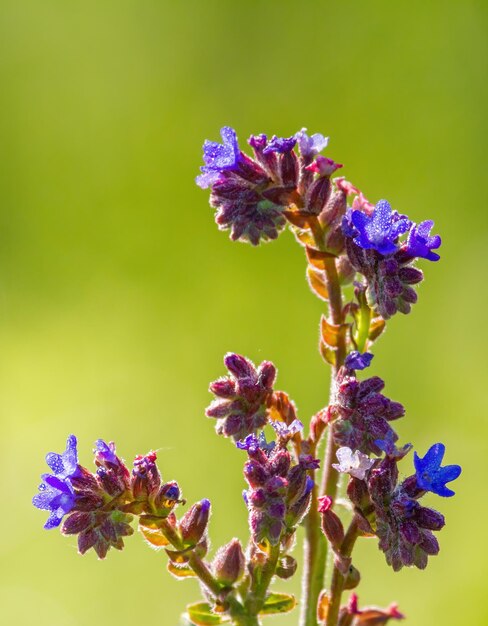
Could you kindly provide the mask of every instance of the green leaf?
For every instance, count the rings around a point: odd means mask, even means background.
[[[169,561],[167,565],[167,568],[170,573],[177,578],[182,578],[195,577],[196,575],[194,571],[190,567],[186,565],[177,565],[173,562]]]
[[[259,614],[267,615],[271,614],[284,613],[288,612],[294,609],[296,605],[296,598],[292,595],[280,593],[270,593],[267,598],[264,605]]]
[[[187,606],[187,615],[192,624],[199,626],[211,626],[229,623],[229,617],[225,615],[220,615],[212,611],[212,607],[208,603],[200,602],[195,604]]]

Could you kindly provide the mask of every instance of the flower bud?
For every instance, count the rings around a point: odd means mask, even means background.
[[[319,511],[322,515],[321,526],[322,530],[335,551],[339,551],[344,537],[344,528],[342,522],[335,512],[331,509],[332,503],[331,499],[325,496],[319,500],[321,500]]]
[[[286,579],[290,578],[295,574],[297,567],[297,562],[291,555],[287,555],[280,559],[278,566],[276,570],[276,575],[282,579]]]
[[[307,194],[306,205],[306,210],[311,213],[318,215],[320,214],[326,205],[330,197],[332,187],[330,177],[328,176],[324,176],[319,178],[312,183]]]
[[[288,151],[281,154],[279,165],[280,174],[283,184],[287,187],[296,187],[298,180],[299,168],[297,156],[294,151]]]
[[[204,499],[191,507],[183,517],[180,522],[180,531],[183,539],[186,544],[196,545],[204,535],[209,521],[211,503],[208,499]]]
[[[132,488],[135,499],[140,500],[144,500],[153,492],[159,489],[161,482],[161,478],[156,463],[157,454],[153,451],[144,456],[140,455],[135,457],[134,466],[132,473]]]
[[[245,559],[241,544],[238,539],[234,539],[218,550],[212,564],[212,570],[217,580],[226,586],[230,587],[241,578],[244,572],[245,563]]]
[[[345,577],[344,584],[344,589],[350,590],[356,588],[359,584],[361,577],[360,572],[351,564]]]

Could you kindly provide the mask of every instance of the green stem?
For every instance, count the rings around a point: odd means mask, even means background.
[[[221,594],[223,587],[214,577],[206,563],[194,551],[190,551],[188,563],[203,585],[218,599]],[[225,599],[229,607],[229,613],[235,626],[260,626],[256,617],[247,613],[243,606],[233,595],[229,594]],[[173,547],[178,550],[183,550],[185,546],[177,530],[165,519],[160,522],[162,531]]]
[[[263,566],[258,568],[254,573],[250,592],[247,597],[245,604],[246,612],[251,616],[257,616],[264,604],[269,586],[272,578],[275,573],[280,552],[280,543],[275,546],[270,546],[268,556]]]
[[[304,548],[303,596],[300,626],[317,626],[317,607],[319,595],[324,583],[328,547],[320,528],[320,516],[317,510],[318,487],[314,486],[312,501],[310,510],[305,521],[306,533]],[[335,258],[324,258],[324,277],[328,292],[329,312],[332,323],[340,327],[336,352],[336,359],[331,378],[331,390],[329,402],[333,402],[335,390],[335,380],[339,369],[343,363],[346,355],[346,341],[343,327],[344,319],[342,296],[342,291],[337,271]],[[322,482],[320,491],[321,495],[327,494],[334,499],[337,492],[338,472],[331,466],[335,458],[336,448],[333,436],[333,424],[329,424]],[[316,246],[319,250],[324,251],[323,240],[323,230],[318,220],[314,219],[310,223]]]
[[[315,484],[313,489],[310,509],[305,521],[305,527],[306,535],[304,543],[304,563],[303,586],[303,593],[301,601],[301,611],[300,624],[303,626],[311,626],[316,624],[317,620],[317,610],[318,598],[323,586],[327,549],[327,544],[320,527],[320,515],[318,511],[318,486]]]
[[[337,626],[338,619],[341,602],[342,594],[344,590],[345,577],[335,564],[333,572],[330,593],[330,597],[327,618],[325,626]],[[355,518],[353,518],[347,531],[341,546],[340,552],[343,557],[347,558],[351,555],[355,542],[358,537],[358,526]]]

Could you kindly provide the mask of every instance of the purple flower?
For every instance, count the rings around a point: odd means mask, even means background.
[[[252,454],[256,453],[258,450],[262,450],[268,456],[272,452],[276,445],[273,441],[268,443],[264,434],[264,432],[261,432],[258,437],[254,434],[250,434],[243,440],[236,442],[236,447],[242,450],[245,450]]]
[[[438,254],[431,251],[439,248],[441,244],[441,237],[438,235],[430,236],[430,232],[434,224],[433,220],[426,220],[417,225],[414,225],[409,234],[407,242],[407,252],[412,256],[426,259],[432,261],[437,261],[441,258]]]
[[[368,352],[362,354],[357,351],[353,351],[345,358],[345,367],[352,370],[363,370],[370,366],[371,362],[374,357],[374,355]]]
[[[61,454],[51,452],[46,455],[46,462],[57,478],[63,480],[78,473],[77,446],[77,440],[74,435],[70,435],[67,440],[66,450]]]
[[[416,478],[418,486],[423,490],[432,492],[443,497],[450,497],[456,494],[455,492],[446,487],[446,483],[450,482],[458,478],[461,473],[461,467],[458,465],[448,465],[441,468],[441,464],[445,453],[445,446],[441,443],[437,443],[432,446],[422,459],[414,452],[414,463],[416,471]]]
[[[39,486],[39,493],[34,496],[32,502],[38,508],[52,512],[43,528],[49,529],[59,526],[63,516],[73,508],[76,498],[73,487],[70,481],[70,477],[77,477],[80,473],[77,461],[77,441],[75,435],[70,435],[67,440],[66,450],[61,454],[51,452],[46,455],[46,462],[55,475],[47,474],[42,475],[43,482]]]
[[[240,161],[241,155],[235,130],[230,127],[226,126],[221,129],[222,144],[212,141],[206,140],[203,147],[203,157],[205,165],[200,168],[203,173],[196,178],[197,184],[202,188],[207,188],[215,182],[223,171],[232,171],[236,169]]]
[[[263,151],[263,154],[276,153],[281,154],[292,151],[297,142],[297,138],[294,136],[287,138],[280,138],[275,135],[268,141],[266,146]]]
[[[397,448],[395,442],[396,440],[393,431],[389,431],[384,439],[378,439],[374,441],[375,445],[387,456],[399,460],[405,456],[412,448],[412,444],[408,443],[401,447],[402,448]]]
[[[284,422],[274,420],[269,423],[275,431],[277,435],[280,439],[288,439],[292,437],[296,434],[302,431],[304,427],[303,423],[299,419],[294,419],[289,426]]]
[[[95,443],[95,447],[94,451],[95,457],[95,461],[100,465],[110,464],[115,466],[118,465],[118,458],[116,454],[115,443],[111,442],[107,444],[104,440],[98,439]]]
[[[374,249],[384,256],[395,253],[397,249],[396,243],[399,236],[410,228],[412,223],[409,219],[392,211],[390,204],[385,200],[380,200],[370,216],[358,210],[353,210],[351,214],[351,222],[357,233],[354,238],[354,242],[362,249]]]
[[[358,450],[354,451],[345,446],[338,449],[336,455],[339,462],[338,464],[331,464],[338,472],[350,474],[352,476],[361,480],[364,480],[367,473],[374,464],[375,461],[359,451]]]
[[[328,138],[324,137],[322,134],[316,133],[310,136],[306,132],[307,128],[303,128],[294,135],[297,141],[300,153],[305,157],[312,157],[319,153],[327,147],[328,143]]]
[[[34,496],[32,500],[35,507],[41,509],[51,511],[48,519],[44,526],[45,529],[50,529],[59,526],[63,517],[73,509],[76,498],[73,488],[68,479],[63,480],[55,476],[46,474],[42,476],[44,481],[39,487],[39,493]]]

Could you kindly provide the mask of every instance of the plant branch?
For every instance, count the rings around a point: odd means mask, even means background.
[[[337,626],[338,617],[341,603],[342,594],[344,589],[345,575],[340,571],[339,567],[335,563],[333,572],[330,593],[330,598],[326,622],[324,626]],[[353,518],[348,529],[341,545],[340,552],[341,556],[345,558],[350,558],[355,542],[359,535],[359,532],[356,518]]]
[[[328,546],[320,528],[320,518],[317,508],[317,503],[319,491],[316,483],[312,493],[312,501],[310,510],[305,521],[306,536],[304,544],[304,560],[302,611],[300,622],[301,626],[315,626],[317,622],[317,610],[318,598],[324,582]],[[333,401],[335,392],[335,380],[337,373],[343,362],[346,355],[346,344],[343,324],[344,318],[341,287],[334,257],[324,258],[324,277],[329,299],[329,313],[332,323],[339,327],[339,332],[334,364],[331,380],[331,389],[329,403]],[[326,450],[323,467],[323,474],[320,493],[330,495],[334,500],[337,490],[338,475],[332,466],[336,451],[333,435],[333,424],[329,424]],[[324,252],[324,232],[317,218],[313,218],[309,222],[317,249]]]

